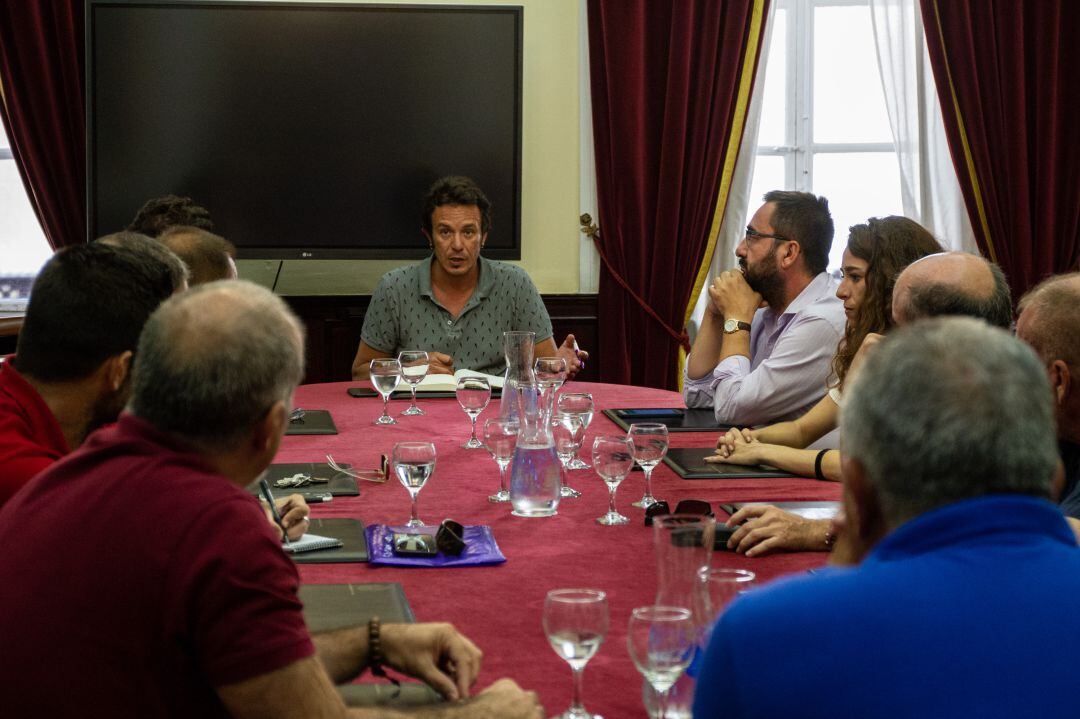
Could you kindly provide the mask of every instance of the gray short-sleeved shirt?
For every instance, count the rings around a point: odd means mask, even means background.
[[[441,352],[453,357],[455,369],[465,368],[492,374],[503,374],[505,363],[502,348],[502,336],[505,331],[534,331],[538,342],[551,338],[553,333],[550,319],[536,288],[525,271],[517,266],[480,257],[478,286],[456,319],[436,300],[432,292],[430,271],[433,255],[418,263],[398,268],[386,273],[379,281],[364,319],[361,340],[373,349],[395,355],[403,349],[415,349]]]

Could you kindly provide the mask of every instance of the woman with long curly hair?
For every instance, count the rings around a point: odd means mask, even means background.
[[[842,261],[842,280],[835,294],[843,301],[847,320],[845,332],[834,357],[827,395],[807,413],[798,419],[757,429],[732,429],[720,437],[716,454],[707,461],[751,465],[766,464],[803,476],[816,476],[820,479],[840,480],[840,456],[837,450],[821,452],[804,448],[838,427],[841,394],[853,360],[867,335],[886,333],[892,326],[892,291],[896,278],[905,267],[921,257],[945,250],[924,227],[905,217],[889,216],[882,218],[870,218],[866,223],[852,226]],[[799,546],[799,538],[786,538],[780,530],[770,534],[762,519],[775,519],[780,510],[758,506],[742,510],[733,517],[734,524],[744,519],[755,519],[762,531],[743,542],[750,532],[735,536],[738,550],[753,555],[780,548],[815,548]],[[831,539],[823,532],[821,537],[802,538],[825,549]],[[792,529],[779,523],[796,524],[783,517],[773,529]]]

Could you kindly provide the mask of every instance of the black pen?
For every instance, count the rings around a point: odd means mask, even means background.
[[[259,482],[261,491],[269,506],[270,511],[276,524],[281,528],[285,545],[289,547],[291,543],[289,539],[281,516],[278,511],[271,491],[268,483],[265,478],[260,478]]]

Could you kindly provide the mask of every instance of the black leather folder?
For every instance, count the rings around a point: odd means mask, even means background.
[[[372,616],[378,616],[384,623],[410,623],[416,620],[399,582],[371,582],[366,583],[332,584],[303,584],[299,590],[299,596],[304,606],[303,612],[309,630],[313,633],[366,624]]]
[[[286,435],[337,435],[338,431],[329,411],[325,410],[305,410],[303,417],[297,421],[290,421],[284,433]]]
[[[705,457],[715,454],[715,448],[670,448],[663,462],[684,479],[733,479],[756,478],[792,478],[798,476],[781,470],[767,467],[704,462]]]
[[[366,562],[370,559],[363,525],[359,520],[344,518],[313,519],[308,529],[311,534],[339,539],[344,543],[342,547],[315,550],[289,554],[297,564],[315,563],[355,563]]]
[[[270,484],[276,497],[297,493],[307,499],[308,495],[329,493],[334,496],[356,496],[360,494],[356,479],[332,469],[325,463],[312,463],[279,463],[271,464],[266,473],[265,478]],[[278,480],[298,473],[308,474],[314,477],[327,478],[330,482],[313,484],[301,488],[279,488],[273,485]],[[260,496],[258,480],[248,485],[247,490],[256,496]],[[350,469],[350,465],[340,465],[346,469]]]
[[[349,584],[301,585],[299,593],[307,626],[312,633],[329,631],[350,626],[363,626],[375,615],[384,623],[413,623],[415,619],[400,583],[373,582]],[[396,708],[418,707],[443,702],[441,696],[425,684],[414,682],[403,682],[399,688],[387,682],[370,680],[362,683],[340,685],[336,688],[348,706],[382,706]]]
[[[717,423],[712,409],[704,408],[698,409],[676,408],[622,408],[620,409],[604,409],[603,413],[624,431],[628,431],[630,424],[646,422],[666,424],[670,433],[685,432],[726,432],[732,425]]]

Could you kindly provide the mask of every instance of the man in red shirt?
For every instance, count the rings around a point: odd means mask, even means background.
[[[447,624],[365,626],[309,637],[297,595],[298,573],[245,486],[264,472],[276,453],[287,422],[294,388],[304,373],[301,325],[280,299],[257,285],[235,281],[204,285],[168,300],[147,322],[136,353],[130,411],[113,427],[96,432],[82,447],[35,478],[0,511],[0,576],[13,578],[12,591],[0,593],[0,686],[6,687],[3,713],[15,716],[66,716],[85,713],[113,717],[344,717],[347,711],[332,686],[379,662],[428,682],[453,702],[409,716],[535,719],[543,714],[536,699],[506,679],[466,701],[479,669],[480,651]],[[350,717],[395,716],[390,711],[355,709]]]
[[[0,506],[38,473],[79,445],[92,430],[114,420],[128,399],[130,362],[143,324],[156,307],[174,291],[167,271],[154,258],[126,249],[96,243],[60,250],[44,267],[36,280],[14,359],[0,364]]]

